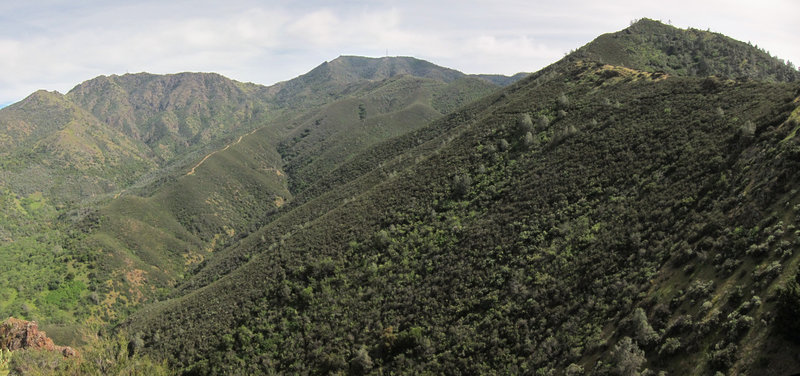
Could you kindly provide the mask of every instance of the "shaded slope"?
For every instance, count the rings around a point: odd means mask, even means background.
[[[521,84],[456,117],[440,120],[451,133],[395,159],[397,170],[376,169],[295,209],[237,246],[250,256],[223,278],[174,300],[142,309],[131,323],[155,352],[170,354],[173,362],[200,373],[216,373],[246,363],[250,371],[274,369],[283,372],[365,372],[383,370],[478,373],[565,368],[572,363],[600,374],[619,367],[620,348],[646,350],[639,368],[685,373],[684,360],[699,372],[757,366],[751,352],[723,360],[721,351],[760,338],[755,350],[778,339],[759,336],[772,325],[741,328],[730,321],[746,315],[758,323],[772,315],[770,306],[740,305],[733,300],[770,299],[780,281],[792,274],[798,255],[767,251],[762,257],[745,253],[751,244],[760,244],[779,217],[796,222],[796,213],[777,209],[784,200],[796,201],[789,188],[797,183],[795,122],[787,121],[799,94],[797,86],[657,76],[626,69],[583,63],[565,72],[567,79]],[[514,126],[518,113],[550,116],[549,126],[536,129],[533,143],[527,143]],[[631,329],[637,306],[643,310],[657,337]],[[796,347],[784,343],[771,357],[788,360]],[[764,274],[763,267],[777,262],[788,267]],[[660,352],[671,337],[679,346]],[[748,194],[753,184],[762,184],[759,195]],[[210,341],[203,333],[227,334]],[[732,299],[741,284],[746,296]],[[620,102],[619,106],[604,104],[604,97]],[[561,92],[571,104],[557,104]],[[317,206],[329,208],[311,216]],[[160,342],[148,341],[158,331]],[[557,119],[559,108],[568,114]]]
[[[491,74],[477,74],[472,76],[488,81],[495,84],[499,86],[507,86],[512,84],[528,76],[531,73],[522,72],[510,76]]]
[[[317,111],[311,112],[304,116],[301,124],[280,144],[279,149],[286,163],[285,168],[290,178],[292,193],[297,194],[363,150],[381,141],[402,135],[419,128],[442,115],[451,112],[460,106],[495,90],[496,86],[471,78],[465,77],[449,83],[406,75],[400,75],[385,80],[363,83],[345,98],[334,102]]]
[[[293,233],[311,223],[321,216],[345,203],[351,202],[373,186],[392,177],[409,166],[429,157],[458,133],[461,125],[475,123],[476,112],[496,101],[499,96],[491,95],[469,105],[463,110],[446,116],[426,126],[399,137],[384,141],[357,154],[320,179],[316,181],[296,196],[277,212],[269,214],[262,223],[269,223],[257,231],[258,235],[245,238],[242,243],[223,250],[188,281],[180,286],[180,290],[184,292],[199,288],[229,273],[248,261],[252,256],[254,247],[263,246],[274,247],[285,242]]]

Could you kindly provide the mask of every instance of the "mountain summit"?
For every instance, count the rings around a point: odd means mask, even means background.
[[[669,74],[692,76],[707,76],[714,75],[742,79],[742,78],[781,82],[791,82],[800,80],[800,72],[760,49],[718,33],[689,28],[684,30],[654,20],[643,18],[622,31],[602,35],[568,56],[572,59],[585,59],[652,72],[659,71]]]
[[[448,83],[465,76],[465,74],[455,70],[438,66],[427,61],[409,57],[392,57],[370,58],[355,56],[341,56],[329,62],[322,65],[318,68],[327,70],[330,75],[344,81],[369,80],[381,80],[398,75],[408,75],[442,81]]]
[[[385,80],[397,76],[404,75],[441,82],[448,83],[470,76],[455,70],[439,66],[424,60],[411,57],[385,57],[375,58],[356,56],[341,56],[331,61],[322,63],[309,72],[289,81],[279,83],[269,88],[269,92],[274,96],[275,103],[280,105],[294,107],[299,99],[312,103],[325,103],[333,99],[337,99],[341,93],[346,92],[352,85]],[[493,78],[487,82],[509,84],[523,77],[516,75],[514,77],[498,76],[486,76]]]

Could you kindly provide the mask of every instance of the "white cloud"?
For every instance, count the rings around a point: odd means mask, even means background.
[[[294,22],[288,25],[288,36],[293,40],[301,44],[313,47],[321,46],[327,47],[334,43],[338,42],[343,26],[340,19],[330,10],[325,9],[304,15]]]
[[[625,28],[630,20],[643,16],[668,21],[679,27],[709,28],[758,45],[784,58],[800,63],[800,47],[794,42],[795,24],[793,18],[800,13],[800,3],[790,0],[763,0],[757,4],[746,1],[642,1],[636,2],[618,1],[590,2],[574,0],[550,1],[388,1],[368,2],[359,0],[339,3],[232,0],[227,2],[182,0],[169,2],[150,0],[135,2],[89,0],[75,3],[52,0],[41,0],[29,3],[0,3],[0,103],[18,100],[39,88],[66,91],[80,82],[98,75],[145,71],[162,74],[183,71],[216,71],[235,79],[266,84],[289,79],[341,54],[380,56],[388,49],[389,54],[414,56],[470,73],[511,73],[537,70],[601,34]]]

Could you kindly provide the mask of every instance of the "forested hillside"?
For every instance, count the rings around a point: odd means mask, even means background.
[[[409,372],[512,373],[572,367],[603,373],[629,367],[680,372],[690,363],[700,372],[760,369],[791,363],[795,347],[781,341],[776,298],[779,284],[795,275],[794,240],[796,185],[797,119],[789,119],[800,94],[797,86],[661,76],[583,61],[562,74],[566,78],[539,84],[532,80],[431,125],[448,131],[395,156],[390,153],[396,140],[383,146],[384,164],[293,210],[218,257],[239,259],[235,265],[211,264],[197,276],[208,279],[182,297],[142,309],[129,325],[157,353],[175,354],[171,361],[199,373],[224,373],[245,365],[251,371],[307,372],[404,370]],[[326,210],[313,215],[316,205]]]
[[[4,146],[0,186],[3,190],[2,249],[5,257],[2,311],[4,315],[38,320],[44,324],[74,325],[91,316],[111,323],[123,318],[141,303],[164,298],[184,276],[193,272],[213,252],[235,242],[294,196],[290,189],[329,171],[371,145],[420,127],[467,102],[498,89],[494,84],[413,58],[380,58],[342,57],[331,62],[336,74],[314,78],[302,77],[270,87],[236,82],[216,74],[186,73],[171,75],[134,74],[102,76],[78,85],[66,95],[42,90],[0,112]],[[295,97],[289,107],[271,92],[286,86],[327,91],[326,104]]]
[[[712,77],[682,77],[570,57],[496,95],[492,95],[408,135],[384,143],[320,180],[327,187],[217,256],[182,286],[182,296],[139,310],[128,326],[154,353],[170,354],[171,363],[193,373],[224,373],[245,367],[249,372],[376,373],[394,370],[411,373],[523,373],[574,372],[625,374],[646,369],[679,374],[797,372],[796,345],[782,336],[794,325],[784,318],[797,301],[783,286],[797,275],[796,238],[797,169],[798,85]]]
[[[0,312],[30,318],[60,317],[58,323],[90,322],[107,340],[88,344],[90,350],[127,348],[113,365],[139,363],[161,373],[160,361],[178,374],[447,374],[690,375],[800,373],[800,329],[795,321],[800,308],[800,72],[753,46],[711,32],[678,29],[645,18],[616,33],[603,35],[557,62],[520,80],[489,75],[470,76],[414,59],[341,57],[295,79],[269,87],[221,81],[219,76],[192,76],[170,92],[157,85],[180,78],[151,76],[99,78],[59,98],[131,140],[154,166],[148,175],[93,204],[64,209],[45,195],[2,190],[2,220],[16,225],[0,233],[16,264],[35,274],[54,261],[53,277],[72,272],[71,282],[15,288],[11,278],[1,284]],[[26,255],[17,238],[39,243],[41,262]],[[35,369],[53,372],[71,370],[75,363],[53,361]],[[0,111],[0,120],[22,118],[16,105]],[[94,87],[129,98],[79,93]],[[9,126],[18,135],[39,133]],[[34,235],[52,230],[52,238]]]

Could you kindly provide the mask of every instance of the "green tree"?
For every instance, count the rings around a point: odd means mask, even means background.
[[[357,375],[364,374],[368,372],[372,369],[374,365],[372,359],[369,354],[365,346],[363,346],[357,350],[354,355],[350,362],[350,369],[352,373]]]
[[[740,129],[741,134],[747,137],[751,137],[754,135],[756,128],[755,124],[752,121],[748,120],[744,122],[744,123]]]
[[[457,197],[462,197],[466,195],[469,191],[470,187],[472,183],[472,180],[470,176],[466,174],[459,174],[454,177],[453,182],[453,194]]]
[[[366,118],[367,114],[366,109],[363,103],[358,105],[358,113],[359,119],[363,121]]]
[[[632,319],[637,343],[644,346],[650,345],[658,339],[658,335],[651,326],[648,321],[645,313],[642,308],[635,308]]]
[[[618,375],[623,376],[634,376],[639,374],[639,370],[646,360],[644,351],[640,349],[630,337],[625,337],[615,345],[613,353],[613,359],[615,363],[615,369]]]
[[[548,117],[544,115],[540,115],[537,119],[536,126],[537,130],[544,130],[548,127],[550,122]]]
[[[584,375],[584,368],[579,365],[572,363],[567,367],[565,371],[565,375],[570,376],[579,376]]]
[[[562,93],[558,96],[557,101],[558,107],[561,109],[565,109],[569,107],[570,103],[569,99],[567,97],[564,93]]]
[[[522,138],[522,145],[524,149],[528,149],[535,145],[535,143],[536,139],[534,137],[531,132],[527,132]]]
[[[523,113],[518,116],[516,123],[516,133],[521,136],[523,136],[527,133],[533,131],[533,122],[531,116],[527,113]]]
[[[500,151],[506,151],[508,150],[510,146],[509,142],[505,139],[501,139],[497,142],[497,146]]]

